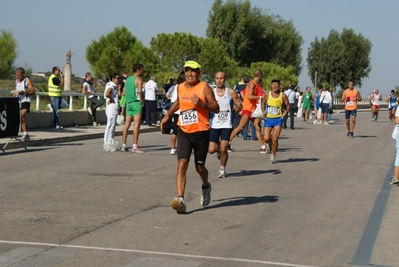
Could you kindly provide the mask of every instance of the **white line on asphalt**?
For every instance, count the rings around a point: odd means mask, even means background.
[[[77,245],[57,244],[47,243],[34,242],[14,241],[0,240],[0,243],[7,244],[35,245],[38,246],[62,247],[82,249],[95,250],[111,251],[118,252],[126,252],[137,253],[150,254],[170,256],[175,256],[180,257],[201,259],[216,260],[227,261],[251,263],[255,263],[269,265],[274,265],[292,267],[315,267],[317,266],[302,265],[287,263],[267,261],[236,258],[217,257],[186,254],[174,253],[165,252],[149,251],[129,249],[112,248],[102,247],[89,246]]]

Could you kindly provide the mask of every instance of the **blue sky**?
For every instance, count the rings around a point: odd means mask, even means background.
[[[116,0],[112,1],[96,0],[82,0],[56,1],[42,0],[30,1],[0,0],[0,7],[0,29],[11,30],[18,43],[18,57],[15,64],[23,67],[27,66],[32,67],[34,72],[51,70],[54,65],[65,66],[65,52],[72,50],[72,72],[79,77],[90,70],[85,58],[85,49],[94,40],[112,31],[115,27],[126,26],[144,45],[149,46],[151,38],[160,33],[189,32],[194,35],[205,37],[208,15],[214,0],[199,0],[195,1],[177,0]],[[399,0],[336,0],[332,1],[316,0],[252,0],[251,4],[273,14],[279,15],[286,20],[292,20],[297,31],[302,35],[304,42],[302,47],[303,71],[299,78],[299,85],[303,88],[311,83],[306,65],[307,51],[311,42],[318,38],[327,37],[332,28],[341,33],[343,28],[352,29],[372,42],[371,62],[372,70],[368,78],[364,79],[361,91],[364,95],[378,88],[386,96],[392,88],[399,85],[398,72],[399,68],[399,33],[398,20]]]

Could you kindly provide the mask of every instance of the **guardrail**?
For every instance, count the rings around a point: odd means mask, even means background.
[[[63,92],[63,97],[65,97],[69,98],[69,109],[70,111],[74,110],[73,107],[73,102],[74,98],[81,97],[83,97],[83,106],[82,110],[87,110],[88,95],[82,93],[74,92]],[[40,110],[40,98],[46,96],[48,96],[48,92],[36,92],[35,96],[36,100],[35,106],[35,110],[38,111]],[[161,95],[157,94],[156,96],[157,104],[161,106],[163,101],[164,103],[164,95]],[[0,96],[4,96],[11,97],[12,95],[11,91],[6,91],[2,90],[1,92],[0,90]],[[104,96],[103,93],[96,93],[93,95],[99,99],[103,98],[104,100]]]

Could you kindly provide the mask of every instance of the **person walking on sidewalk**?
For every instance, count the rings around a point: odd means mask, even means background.
[[[233,118],[232,113],[231,100],[233,101],[236,112],[240,111],[242,107],[241,102],[236,92],[232,89],[225,86],[226,76],[224,72],[217,72],[215,76],[215,81],[216,87],[212,89],[216,100],[219,105],[220,113],[210,113],[210,132],[208,153],[213,154],[219,150],[220,164],[220,168],[218,172],[218,178],[227,178],[226,168],[228,157],[228,153],[227,151],[230,135],[232,131],[232,124]]]
[[[290,125],[290,129],[294,130],[294,118],[297,100],[297,96],[296,93],[292,87],[291,82],[288,86],[287,90],[284,91],[284,93],[288,98],[289,104],[288,106],[287,104],[287,110],[289,105]],[[283,124],[284,129],[288,128],[287,127],[287,124],[288,116],[285,116],[284,119]]]
[[[173,104],[161,121],[161,131],[163,128],[163,124],[167,122],[174,112],[180,108],[180,114],[178,123],[177,148],[178,168],[176,178],[176,183],[177,197],[172,200],[171,205],[174,210],[179,214],[186,214],[186,203],[184,198],[186,181],[186,174],[192,151],[194,149],[194,158],[196,171],[200,175],[202,182],[201,190],[202,194],[200,202],[202,206],[206,206],[210,203],[211,197],[211,185],[208,181],[208,171],[205,166],[206,158],[208,153],[210,128],[209,117],[209,112],[219,113],[219,106],[212,90],[208,84],[200,81],[201,71],[201,65],[194,61],[186,61],[184,67],[186,81],[180,84],[177,89],[177,99]]]
[[[52,110],[53,116],[54,125],[56,129],[61,129],[64,127],[60,125],[59,120],[59,109],[63,108],[67,108],[69,106],[67,102],[62,98],[62,88],[61,88],[64,84],[64,78],[62,73],[59,67],[55,65],[52,69],[52,73],[49,78],[48,81],[48,94],[50,97],[51,102],[51,106],[49,106],[50,110]]]
[[[156,94],[158,90],[158,87],[156,81],[156,76],[154,75],[152,76],[151,76],[149,81],[145,83],[145,102],[144,100],[145,106],[145,120],[147,125],[152,126],[159,126],[157,123],[158,120],[157,115],[157,103]]]
[[[21,129],[23,133],[21,139],[24,141],[29,141],[30,137],[27,129],[26,114],[30,112],[30,103],[31,101],[30,96],[35,94],[36,92],[32,82],[30,79],[25,77],[25,72],[24,68],[18,67],[15,72],[16,80],[16,86],[14,94],[13,92],[13,97],[19,97],[20,107]]]
[[[118,73],[113,73],[109,78],[110,81],[106,84],[104,92],[104,96],[106,103],[106,108],[105,112],[107,117],[107,123],[104,135],[104,149],[110,149],[107,147],[112,139],[114,139],[116,124],[119,109],[118,104],[119,97],[120,95],[120,91],[117,86],[119,77]]]
[[[126,118],[122,134],[122,145],[121,152],[127,152],[128,150],[126,146],[126,143],[128,131],[133,120],[134,125],[133,134],[133,143],[131,152],[136,153],[145,153],[138,145],[139,134],[141,122],[142,112],[142,108],[144,104],[144,100],[142,88],[143,88],[143,84],[142,75],[144,71],[143,65],[139,63],[133,63],[133,75],[128,77],[125,83],[126,112]]]
[[[90,106],[88,107],[88,111],[92,118],[93,124],[95,126],[100,126],[96,119],[96,110],[103,105],[103,102],[98,99],[95,95],[95,84],[91,73],[87,72],[85,75],[85,81],[83,82],[82,89],[82,93],[86,95],[88,95],[88,99],[90,102]]]
[[[348,84],[348,88],[343,92],[342,96],[341,101],[345,103],[345,114],[346,126],[348,133],[347,132],[347,137],[349,137],[353,138],[354,136],[353,132],[355,127],[357,112],[357,102],[362,100],[362,98],[359,91],[358,90],[354,88],[354,82],[349,80]],[[352,121],[352,123],[350,123],[350,118]]]

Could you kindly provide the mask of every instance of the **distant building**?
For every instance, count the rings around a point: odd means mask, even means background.
[[[32,76],[37,76],[46,77],[46,72],[35,72],[37,73],[32,73]]]

